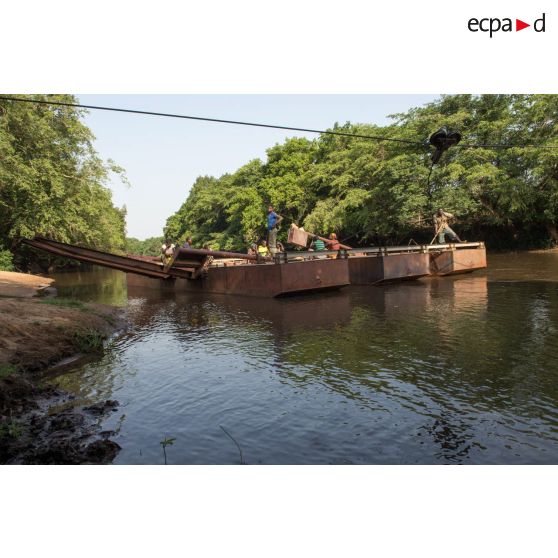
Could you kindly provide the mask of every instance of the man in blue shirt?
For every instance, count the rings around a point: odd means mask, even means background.
[[[268,247],[272,255],[275,255],[277,248],[277,228],[280,223],[283,219],[283,217],[277,214],[274,210],[273,206],[269,204],[268,211],[267,221],[268,239]]]

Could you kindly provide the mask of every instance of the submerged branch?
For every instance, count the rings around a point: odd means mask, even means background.
[[[242,450],[240,446],[236,440],[223,426],[219,425],[219,426],[228,437],[234,442],[237,447],[239,451],[240,457],[240,464],[246,464],[246,463],[243,458],[243,455]]]

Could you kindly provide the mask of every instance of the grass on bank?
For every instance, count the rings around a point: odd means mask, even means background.
[[[116,325],[117,321],[115,317],[109,314],[94,311],[81,301],[73,299],[61,298],[47,298],[39,300],[40,303],[45,304],[61,307],[69,308],[78,309],[85,312],[89,311],[93,314],[103,319],[112,326]]]
[[[16,373],[18,370],[17,366],[16,366],[12,364],[0,364],[0,379],[4,378]]]
[[[77,300],[72,299],[58,298],[46,298],[39,301],[42,304],[52,305],[55,306],[71,308],[80,309],[78,310],[86,311],[87,309],[86,305],[82,302]]]
[[[94,329],[90,329],[86,330],[78,330],[74,332],[73,339],[73,343],[77,350],[83,353],[88,353],[101,352],[103,349],[103,344],[106,337],[104,334]]]

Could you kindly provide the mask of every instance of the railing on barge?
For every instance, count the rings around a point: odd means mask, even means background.
[[[409,253],[424,253],[447,252],[456,250],[473,249],[473,248],[484,249],[485,247],[483,242],[468,242],[464,243],[452,243],[429,245],[387,246],[383,246],[360,248],[354,248],[350,250],[343,249],[334,251],[330,250],[314,251],[289,251],[285,252],[289,261],[295,260],[300,257],[305,258],[313,258],[321,256],[326,257],[338,255],[342,257],[377,256],[395,255]]]

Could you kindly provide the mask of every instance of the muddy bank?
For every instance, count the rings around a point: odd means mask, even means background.
[[[121,447],[110,439],[114,432],[101,430],[100,421],[106,415],[117,411],[118,403],[110,400],[98,405],[86,407],[72,407],[73,396],[63,391],[49,387],[39,387],[27,378],[13,375],[0,380],[0,464],[104,464],[112,462]]]
[[[106,340],[112,333],[126,326],[122,310],[100,304],[85,304],[77,301],[54,298],[0,298],[0,463],[72,464],[83,463],[110,463],[120,448],[110,440],[111,432],[102,432],[98,424],[103,416],[117,410],[118,402],[108,401],[98,407],[73,407],[71,394],[40,384],[40,373],[63,359],[79,355],[101,354]]]
[[[529,250],[529,252],[534,253],[544,253],[548,254],[549,253],[553,253],[558,254],[558,246],[556,247],[544,249]]]

